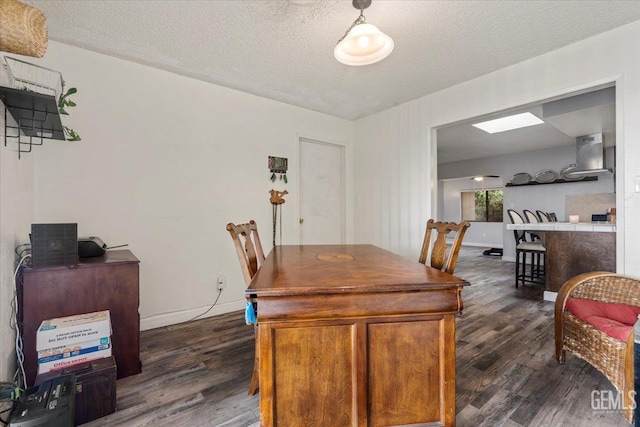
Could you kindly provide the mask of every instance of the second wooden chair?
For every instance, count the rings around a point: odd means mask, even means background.
[[[430,266],[453,275],[457,261],[458,255],[463,238],[466,231],[470,226],[470,222],[464,221],[458,224],[451,222],[439,222],[429,218],[427,225],[422,248],[419,259],[419,262],[426,265],[427,259],[430,251],[431,253],[429,258]],[[452,231],[456,231],[456,235],[447,253],[447,247],[446,236]],[[433,241],[433,245],[431,245],[431,238],[434,233],[438,234]]]

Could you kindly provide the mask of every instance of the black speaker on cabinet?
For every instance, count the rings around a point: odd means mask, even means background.
[[[78,264],[78,254],[77,223],[61,223],[57,224],[31,224],[31,251],[32,259],[31,265],[33,269],[38,268],[58,266],[72,266]]]

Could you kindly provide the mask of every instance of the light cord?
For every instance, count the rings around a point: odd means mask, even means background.
[[[363,10],[360,10],[360,14],[359,16],[351,25],[347,30],[343,36],[338,40],[337,44],[338,44],[344,40],[352,29],[357,25],[366,23],[366,19],[364,15],[363,14]]]

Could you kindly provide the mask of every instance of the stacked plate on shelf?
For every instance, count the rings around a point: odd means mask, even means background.
[[[513,185],[525,185],[532,182],[543,183],[553,183],[560,179],[566,181],[578,181],[583,180],[586,176],[575,175],[571,175],[571,172],[578,170],[576,164],[570,164],[562,169],[560,173],[550,169],[544,169],[539,171],[533,176],[525,172],[516,173],[511,179],[510,184]]]
[[[512,185],[523,185],[527,184],[532,180],[532,176],[530,174],[523,172],[519,173],[517,173],[512,177],[511,182]]]
[[[551,183],[557,180],[558,178],[558,174],[556,171],[549,169],[544,169],[539,171],[538,171],[535,176],[535,181],[539,183]]]

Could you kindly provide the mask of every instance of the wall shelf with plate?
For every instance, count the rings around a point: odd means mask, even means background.
[[[558,179],[554,181],[550,182],[543,182],[531,181],[526,183],[520,184],[514,184],[510,182],[505,184],[506,187],[521,187],[535,185],[546,185],[553,184],[572,183],[589,182],[598,180],[598,176],[587,176],[582,179],[578,180],[570,180]]]

